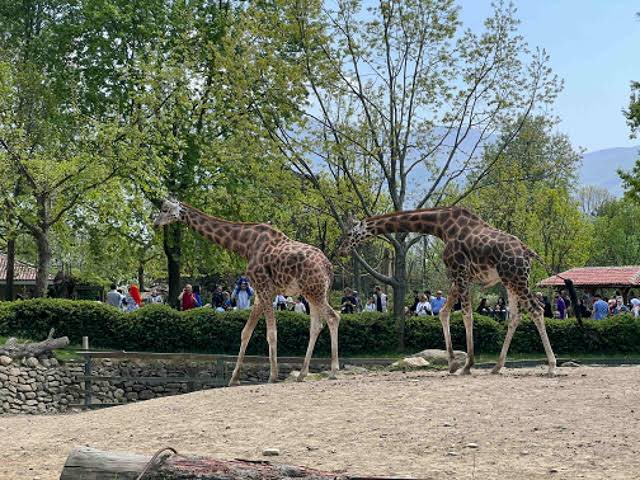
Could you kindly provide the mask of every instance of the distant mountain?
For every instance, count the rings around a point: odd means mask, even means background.
[[[611,193],[616,196],[623,195],[622,182],[617,173],[617,169],[627,170],[631,170],[640,156],[640,145],[634,147],[605,149],[587,153],[583,157],[583,163],[580,174],[580,180],[585,185],[593,185],[606,188]]]

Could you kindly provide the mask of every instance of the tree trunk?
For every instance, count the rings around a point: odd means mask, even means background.
[[[10,235],[7,240],[6,248],[7,252],[6,257],[6,274],[5,281],[6,285],[5,290],[5,300],[10,301],[14,299],[14,283],[16,239],[14,235]]]
[[[169,451],[166,455],[160,455],[144,475],[145,480],[163,480],[195,478],[203,480],[252,480],[259,479],[282,480],[294,478],[301,480],[348,480],[361,477],[351,477],[347,475],[321,471],[298,466],[273,464],[265,461],[235,460],[218,460],[192,456],[172,455]],[[152,459],[152,456],[112,452],[105,452],[87,447],[81,447],[73,450],[67,459],[59,480],[77,480],[90,478],[96,480],[136,480]]]
[[[363,292],[361,278],[361,274],[360,263],[356,255],[352,255],[353,279],[353,288],[358,291],[361,299],[363,299]]]
[[[164,227],[164,251],[167,258],[168,282],[169,291],[168,294],[168,303],[176,309],[178,306],[178,297],[180,293],[181,271],[181,254],[182,226],[179,224],[171,224]]]
[[[138,280],[138,285],[141,292],[143,291],[144,287],[144,263],[141,261],[139,261],[138,268],[137,276]]]
[[[395,249],[394,269],[393,276],[396,282],[393,288],[393,311],[395,322],[398,345],[398,349],[400,352],[404,351],[405,343],[405,324],[404,305],[406,293],[406,252],[403,244],[402,247]]]
[[[37,267],[34,297],[46,297],[47,293],[50,266],[52,254],[48,236],[49,232],[48,228],[41,228],[39,232],[35,235],[36,239],[37,253]]]
[[[53,336],[54,330],[52,329],[47,339],[41,342],[18,344],[16,338],[9,338],[4,345],[0,346],[0,356],[7,356],[14,359],[17,359],[25,357],[37,357],[50,352],[53,350],[63,348],[69,345],[69,339],[67,336],[54,339]]]

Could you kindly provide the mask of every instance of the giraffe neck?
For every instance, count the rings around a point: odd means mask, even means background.
[[[446,228],[447,222],[453,215],[453,210],[450,208],[432,208],[412,211],[400,212],[368,218],[365,222],[367,230],[372,235],[379,235],[387,233],[410,232],[414,232],[432,235],[445,240],[448,232]]]
[[[183,209],[182,221],[194,230],[209,240],[228,250],[232,251],[245,258],[248,259],[251,251],[255,248],[255,243],[259,234],[264,232],[256,230],[257,224],[252,224],[236,222],[232,222],[209,215],[183,203],[181,205]]]

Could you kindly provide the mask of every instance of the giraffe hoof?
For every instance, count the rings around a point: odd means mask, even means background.
[[[277,377],[272,377],[270,376],[268,380],[268,383],[276,383],[278,379]]]
[[[496,365],[492,368],[491,373],[495,375],[496,375],[501,373],[501,369],[502,367],[498,365]]]
[[[233,379],[229,382],[228,386],[231,387],[239,386],[240,384],[239,380],[235,380]]]
[[[465,367],[461,372],[460,374],[463,375],[471,375],[471,368],[469,367],[470,368]]]
[[[296,381],[299,382],[303,382],[306,376],[306,374],[304,374],[300,373],[296,378]]]
[[[452,374],[456,373],[460,368],[460,365],[456,362],[454,362],[450,364],[449,369],[449,373]]]
[[[546,374],[547,377],[553,378],[557,376],[555,369],[549,369],[547,373]]]

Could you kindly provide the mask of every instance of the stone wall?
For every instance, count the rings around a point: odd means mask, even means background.
[[[73,377],[68,366],[62,365],[54,358],[28,358],[20,360],[12,360],[8,357],[0,357],[0,414],[22,414],[55,413],[67,411],[70,405],[77,404],[81,395],[79,386]]]
[[[60,362],[54,358],[32,358],[12,360],[8,357],[0,357],[0,414],[29,414],[60,413],[82,406],[85,398],[84,362]],[[167,377],[166,380],[150,381],[132,380],[92,380],[92,405],[114,405],[185,393],[196,390],[218,387],[209,379],[217,375],[216,364],[197,362],[186,362],[119,360],[104,359],[93,361],[92,375],[110,377]],[[240,381],[267,382],[269,375],[269,366],[245,364]],[[297,365],[279,364],[280,378],[284,380]],[[232,373],[234,363],[226,363],[227,377]],[[193,382],[181,381],[179,377],[194,378]]]

